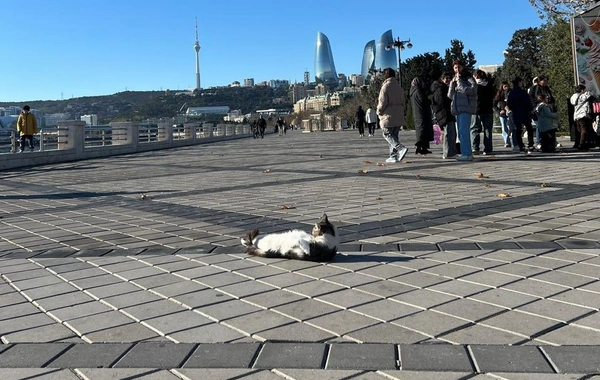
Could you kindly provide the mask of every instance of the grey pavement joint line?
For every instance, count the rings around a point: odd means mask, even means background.
[[[550,356],[544,349],[543,347],[539,346],[538,347],[539,351],[541,352],[544,358],[549,364],[554,372],[557,373],[561,373],[559,369]]]
[[[467,345],[466,347],[469,359],[473,366],[473,369],[474,367],[476,373],[481,373],[481,369],[478,362],[477,361],[472,349],[471,345]]]

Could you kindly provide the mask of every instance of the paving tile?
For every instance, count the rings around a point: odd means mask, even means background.
[[[182,368],[249,368],[261,347],[260,343],[241,343],[233,344],[215,343],[213,344],[200,344],[184,364]]]
[[[328,370],[306,369],[290,369],[286,368],[284,369],[277,369],[277,373],[281,373],[295,380],[312,380],[316,379],[323,380],[355,379],[364,379],[358,376],[365,373],[365,371],[353,370]],[[379,375],[378,379],[382,379]]]
[[[358,291],[353,289],[345,289],[334,293],[331,293],[318,296],[316,299],[326,302],[338,307],[343,308],[351,308],[363,304],[369,303],[380,299],[382,298],[367,293]]]
[[[172,371],[183,376],[182,378],[193,380],[200,380],[204,379],[219,380],[239,379],[250,380],[281,380],[281,377],[267,370],[253,369],[233,369],[217,368],[189,369],[185,368],[183,369],[179,369]]]
[[[41,343],[60,342],[80,342],[80,340],[76,334],[66,327],[58,323],[53,324],[33,327],[25,330],[21,330],[3,334],[2,339],[5,343],[26,343],[37,342]]]
[[[372,318],[387,322],[392,321],[405,316],[416,313],[421,311],[422,309],[395,301],[384,299],[361,305],[352,308],[352,311],[359,313]]]
[[[470,322],[450,316],[432,311],[427,310],[414,314],[413,314],[391,322],[391,323],[417,331],[430,336],[436,336],[447,332],[453,330],[470,325]]]
[[[302,321],[316,317],[339,311],[340,308],[312,299],[302,299],[297,301],[273,307],[274,310],[295,319]]]
[[[209,324],[184,330],[169,334],[170,338],[174,339],[180,343],[221,343],[234,341],[249,335],[249,333],[242,333],[239,331],[231,328],[222,324],[214,323]]]
[[[107,312],[98,314],[90,315],[65,322],[65,326],[82,335],[108,328],[129,324],[133,322],[133,320],[119,312],[111,310]]]
[[[333,333],[339,336],[346,334],[352,331],[358,330],[379,323],[377,320],[346,310],[342,310],[329,314],[310,319],[304,322]]]
[[[326,369],[352,369],[375,370],[396,369],[396,347],[391,344],[346,344],[340,343],[331,345],[326,365]]]
[[[229,319],[226,323],[227,325],[232,326],[251,334],[286,324],[294,322],[294,320],[277,313],[267,310],[262,310],[257,312]]]
[[[155,317],[172,314],[190,309],[171,301],[162,299],[164,300],[159,300],[121,309],[121,311],[129,316],[133,319],[139,321],[144,321]]]
[[[506,311],[507,309],[477,301],[468,299],[458,299],[438,306],[433,307],[432,310],[437,311],[474,322]]]
[[[208,324],[215,323],[212,320],[193,311],[188,310],[171,314],[160,316],[142,321],[142,325],[152,328],[159,331],[164,334],[169,334],[178,331],[201,326]]]
[[[306,297],[284,290],[275,290],[261,293],[255,295],[247,296],[242,299],[247,302],[258,306],[262,308],[273,308],[282,305],[307,299]]]
[[[2,374],[7,380],[18,379],[54,380],[79,380],[80,378],[68,369],[60,369],[50,368],[46,369],[30,368],[2,368]]]
[[[429,308],[445,303],[458,299],[458,297],[437,292],[425,289],[418,289],[413,291],[401,294],[390,298],[394,300],[400,302],[405,303],[412,306],[420,308]]]
[[[0,368],[39,368],[43,366],[68,348],[71,345],[67,343],[19,343],[0,353]]]
[[[498,345],[494,346],[474,345],[470,347],[476,367],[482,372],[522,372],[545,373],[552,373],[554,372],[537,347],[531,346],[504,346]]]
[[[263,341],[280,342],[320,342],[329,341],[337,337],[332,333],[307,324],[305,323],[295,322],[293,323],[284,325],[268,329],[254,334],[253,337]]]
[[[522,311],[557,320],[558,321],[567,322],[584,315],[594,313],[592,309],[564,303],[547,299],[543,299],[518,307],[516,310]]]
[[[146,342],[137,344],[121,358],[118,362],[113,365],[117,368],[156,368],[167,369],[180,367],[190,354],[191,354],[197,345],[189,343],[181,343],[177,344],[173,343]]]
[[[318,369],[323,368],[326,356],[326,345],[318,343],[305,343],[301,344],[289,343],[265,343],[254,364],[253,368],[269,369],[272,368],[309,368]]]
[[[74,344],[65,352],[46,365],[50,368],[107,368],[117,361],[117,359],[131,347],[131,344],[105,343],[97,343],[95,344]]]
[[[424,342],[431,337],[397,325],[389,323],[380,323],[375,325],[370,326],[357,330],[351,332],[344,335],[345,338],[351,338],[354,340],[364,343],[390,343],[394,344],[403,343],[409,343],[411,344]]]
[[[525,338],[521,335],[517,335],[509,332],[479,325],[471,325],[455,331],[438,336],[438,339],[455,344],[483,344],[488,345],[505,344],[510,345],[519,343],[524,341]]]
[[[104,313],[115,310],[99,302],[86,302],[88,303],[79,304],[58,309],[53,310],[47,313],[61,321],[67,321],[96,314]]]
[[[172,299],[181,304],[185,307],[190,308],[195,308],[209,305],[228,301],[234,299],[229,296],[215,290],[211,289],[205,289],[197,292],[188,293],[171,297]]]
[[[498,288],[499,289],[493,289],[468,297],[475,300],[488,303],[499,307],[508,308],[515,308],[538,300],[539,298],[527,295]]]
[[[463,372],[474,372],[467,350],[465,346],[461,346],[437,344],[433,345],[422,344],[420,345],[400,345],[400,361],[402,370],[425,371],[440,371]]]
[[[76,369],[85,379],[102,380],[125,379],[161,380],[178,380],[178,377],[166,370],[153,369],[145,368],[146,369],[136,368],[111,368],[107,369],[85,368]]]
[[[85,335],[86,339],[93,343],[123,343],[138,342],[158,338],[158,334],[157,333],[138,323],[129,323],[131,324],[122,325],[115,327],[102,329]]]
[[[600,346],[565,346],[557,347],[547,346],[542,348],[547,354],[554,365],[556,366],[560,373],[600,373],[600,362],[598,359],[600,356]]]

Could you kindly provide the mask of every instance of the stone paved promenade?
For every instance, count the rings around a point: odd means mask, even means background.
[[[0,172],[0,379],[295,379],[478,379],[545,380],[590,379],[600,372],[600,269],[599,152],[574,152],[528,157],[514,154],[497,139],[493,156],[479,156],[468,164],[442,159],[439,145],[429,157],[415,156],[412,149],[401,164],[384,164],[388,147],[380,135],[360,138],[352,131],[305,134],[295,131],[283,136],[237,140],[162,151]],[[333,263],[319,263],[246,257],[238,239],[253,227],[268,232],[297,228],[308,230],[324,211],[338,227],[343,244]],[[412,147],[415,133],[406,131],[400,137]]]

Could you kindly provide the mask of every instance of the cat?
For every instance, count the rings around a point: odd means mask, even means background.
[[[299,260],[316,261],[331,261],[336,254],[339,241],[339,236],[336,227],[330,223],[326,214],[324,214],[312,229],[312,234],[299,230],[292,230],[285,232],[260,235],[257,229],[249,231],[246,237],[241,239],[241,243],[246,249],[247,254],[255,256],[271,258],[286,258]]]

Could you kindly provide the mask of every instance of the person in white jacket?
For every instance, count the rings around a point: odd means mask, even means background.
[[[399,134],[400,128],[405,124],[404,114],[405,96],[404,91],[398,82],[395,77],[395,70],[387,67],[384,71],[384,80],[378,97],[377,114],[379,117],[384,139],[389,143],[389,158],[385,160],[388,163],[400,162],[405,156],[407,152],[407,148],[399,142]]]
[[[370,137],[374,136],[377,120],[377,116],[376,112],[373,108],[373,107],[369,106],[369,107],[366,114],[366,122],[368,126],[369,136]]]
[[[590,146],[590,140],[594,138],[593,135],[594,133],[592,123],[590,100],[592,96],[591,92],[584,85],[580,84],[575,89],[575,93],[570,97],[570,102],[574,107],[574,112],[573,119],[577,125],[577,130],[580,134],[578,150],[589,150]]]

